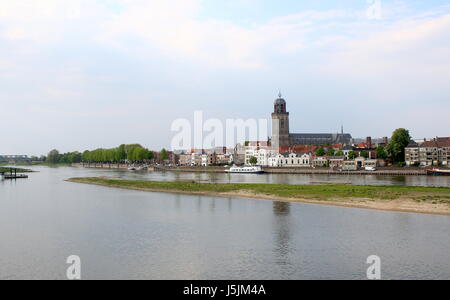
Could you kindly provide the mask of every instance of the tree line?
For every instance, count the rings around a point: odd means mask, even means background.
[[[71,152],[60,154],[58,150],[54,149],[48,153],[47,157],[42,157],[38,160],[51,164],[57,164],[62,163],[66,164],[77,163],[81,162],[82,158],[82,154],[80,152],[74,151],[76,152]]]
[[[102,148],[91,151],[88,150],[82,153],[82,162],[110,162],[114,163],[123,162],[141,162],[153,159],[154,157],[154,153],[138,144],[134,144],[128,145],[123,144],[118,147],[110,149],[102,149]]]
[[[145,148],[139,144],[131,144],[127,145],[123,144],[115,148],[106,149],[100,148],[93,150],[87,150],[82,153],[77,151],[60,154],[62,153],[55,149],[49,152],[47,156],[40,159],[40,160],[50,164],[59,164],[61,163],[68,164],[84,162],[101,163],[114,163],[127,162],[132,163],[149,161],[155,159],[155,152],[148,150],[150,149]],[[169,152],[164,149],[158,155],[160,160],[167,160],[169,157]]]

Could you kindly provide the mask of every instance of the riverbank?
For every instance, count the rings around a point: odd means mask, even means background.
[[[263,167],[264,172],[270,174],[292,174],[315,175],[368,175],[391,176],[426,176],[427,174],[426,169],[413,167],[409,168],[384,167],[374,171],[367,171],[363,170],[353,171],[341,171],[328,168],[299,168],[277,167]],[[184,172],[207,173],[226,173],[227,168],[220,166],[194,167],[186,166],[171,167],[164,166],[152,166],[148,167],[148,171],[161,171]],[[128,169],[132,164],[94,163],[74,163],[72,167],[98,168],[105,169]],[[135,166],[140,166],[138,165],[132,165]]]
[[[362,208],[382,210],[421,213],[445,215],[450,216],[450,188],[391,186],[360,186],[331,184],[333,185],[292,185],[270,184],[227,184],[184,182],[164,182],[124,180],[112,179],[104,177],[100,178],[73,178],[66,180],[70,182],[89,184],[118,188],[143,191],[173,193],[222,197],[252,198],[276,201],[296,202]]]
[[[322,175],[369,175],[392,176],[426,176],[427,174],[426,169],[422,168],[406,168],[386,167],[380,168],[375,171],[358,170],[356,171],[347,171],[335,170],[328,168],[307,168],[279,167],[263,167],[263,172],[270,174],[285,174]],[[184,172],[216,173],[225,173],[226,168],[222,167],[164,167],[161,169],[167,171]]]

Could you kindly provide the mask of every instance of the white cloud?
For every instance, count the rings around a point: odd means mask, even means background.
[[[346,106],[389,116],[385,107],[392,104],[393,110],[402,110],[407,103],[409,116],[418,116],[422,109],[423,99],[436,106],[450,93],[450,15],[445,13],[448,7],[406,16],[400,13],[404,8],[401,3],[393,8],[383,5],[386,18],[376,22],[365,19],[365,11],[339,10],[309,11],[274,17],[266,22],[245,26],[238,22],[206,18],[200,14],[203,1],[199,0],[110,0],[74,0],[75,6],[80,5],[79,15],[66,7],[68,1],[36,0],[11,1],[0,0],[4,9],[0,10],[0,72],[1,79],[0,104],[13,116],[23,114],[35,128],[51,129],[56,118],[63,128],[89,133],[95,123],[101,136],[103,125],[115,132],[134,132],[139,133],[133,126],[150,119],[156,124],[170,122],[162,112],[172,115],[202,108],[222,114],[266,114],[270,108],[253,99],[264,99],[271,90],[287,89],[290,108],[303,109],[306,101],[316,110],[322,110],[325,103],[333,112],[323,112],[321,128],[331,128],[343,112],[339,110]],[[317,126],[317,116],[303,115],[298,127]],[[385,120],[384,128],[375,128],[386,134],[391,131],[394,121]],[[159,140],[162,146],[169,133],[162,130],[153,137]],[[2,137],[12,145],[14,138]],[[124,114],[123,121],[117,122],[115,118]],[[30,10],[36,3],[40,4],[38,10]],[[441,121],[439,125],[444,128],[448,121]],[[258,1],[250,1],[248,5],[258,5]],[[24,124],[22,132],[25,136],[27,131]],[[25,8],[22,3],[33,3]],[[236,107],[245,107],[235,113]],[[115,135],[115,141],[124,137]]]
[[[356,87],[360,84],[371,87],[370,92],[379,102],[408,101],[408,97],[426,97],[427,93],[431,98],[437,90],[450,90],[450,39],[444,38],[450,35],[450,14],[422,20],[406,20],[397,22],[379,32],[375,32],[357,39],[347,39],[338,43],[335,51],[329,55],[326,63],[320,66],[321,71],[336,76],[341,76],[354,83]]]

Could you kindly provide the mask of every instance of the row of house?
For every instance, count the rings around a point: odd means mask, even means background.
[[[178,165],[183,166],[202,166],[223,165],[227,165],[236,163],[243,164],[243,156],[241,156],[242,161],[238,161],[239,156],[235,151],[235,149],[228,149],[224,147],[209,149],[193,149],[189,151],[183,152],[179,154]]]
[[[315,145],[301,145],[282,147],[276,149],[272,147],[269,142],[265,141],[248,142],[244,145],[239,144],[233,149],[228,149],[225,147],[220,147],[212,149],[195,149],[185,152],[179,153],[179,165],[184,166],[201,166],[242,164],[251,165],[251,160],[256,158],[256,165],[270,167],[297,167],[301,168],[318,167],[327,167],[354,170],[368,166],[377,166],[384,165],[384,163],[376,159],[376,149],[372,143],[371,138],[367,138],[366,141],[353,146],[348,146],[340,144],[325,146],[325,150],[333,149],[336,152],[341,152],[340,156],[316,156],[315,154],[321,146]],[[353,151],[358,158],[350,161],[350,153]]]
[[[343,156],[317,156],[311,153],[274,153],[269,150],[264,149],[259,152],[261,154],[254,157],[258,158],[258,165],[268,167],[304,168],[319,167],[327,167],[335,169],[340,169],[348,171],[352,171],[367,167],[373,167],[384,166],[385,164],[383,160],[372,159],[368,158],[360,157],[350,160]]]
[[[406,147],[405,152],[405,161],[408,166],[426,166],[439,165],[450,166],[450,137],[437,137],[430,140],[425,140],[420,143],[412,142]]]

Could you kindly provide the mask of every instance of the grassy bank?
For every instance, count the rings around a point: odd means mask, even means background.
[[[33,171],[29,169],[17,168],[13,168],[17,170],[17,173],[29,173],[33,172]],[[9,173],[11,169],[11,168],[7,167],[0,167],[0,172],[4,172]],[[13,171],[14,173],[14,170]]]
[[[418,187],[390,186],[364,186],[342,185],[290,185],[268,184],[227,184],[184,182],[163,182],[122,180],[103,178],[72,178],[67,181],[112,187],[148,191],[221,196],[258,198],[272,200],[326,204],[367,208],[432,213],[450,215],[450,188]]]

